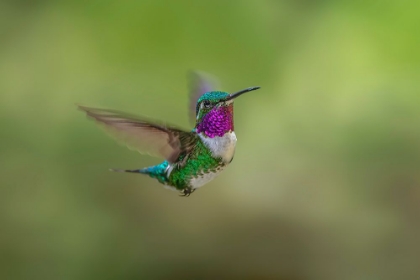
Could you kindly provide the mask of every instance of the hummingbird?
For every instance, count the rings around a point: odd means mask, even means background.
[[[110,171],[135,173],[148,175],[167,187],[180,192],[182,196],[188,196],[200,187],[212,180],[233,161],[237,139],[234,129],[233,108],[234,100],[245,93],[259,89],[260,87],[250,87],[231,94],[221,91],[214,90],[216,84],[215,79],[207,74],[198,72],[192,72],[190,81],[190,113],[194,128],[189,131],[154,120],[129,114],[114,110],[90,108],[78,105],[79,109],[85,112],[87,116],[93,119],[107,130],[115,138],[125,143],[128,147],[141,153],[145,153],[166,159],[161,163],[153,166],[137,169],[112,169]]]

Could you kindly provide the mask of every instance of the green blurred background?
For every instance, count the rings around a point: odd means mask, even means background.
[[[0,279],[7,279],[413,279],[420,277],[420,31],[420,1],[333,1],[323,0],[171,1],[153,0],[93,1],[2,0],[0,4]],[[219,177],[188,198],[182,198],[147,177],[107,172],[109,168],[137,168],[157,163],[161,160],[141,155],[118,145],[76,109],[75,104],[118,109],[168,121],[189,129],[187,109],[188,100],[186,74],[191,69],[203,70],[220,77],[224,90],[231,92],[258,85],[263,88],[237,100],[235,107],[235,129],[239,138],[234,163]]]

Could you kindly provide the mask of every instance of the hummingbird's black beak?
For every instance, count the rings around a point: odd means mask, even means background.
[[[248,92],[256,90],[260,88],[261,87],[257,86],[255,87],[250,87],[246,89],[240,91],[229,95],[226,100],[227,101],[234,99],[243,94]]]

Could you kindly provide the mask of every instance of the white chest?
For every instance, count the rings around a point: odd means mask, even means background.
[[[234,132],[229,132],[221,137],[217,136],[213,138],[209,138],[202,135],[199,135],[204,144],[210,149],[214,157],[221,157],[225,163],[230,163],[233,158],[235,150],[237,140],[236,136]]]

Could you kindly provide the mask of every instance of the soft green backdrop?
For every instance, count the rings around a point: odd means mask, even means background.
[[[416,279],[420,274],[420,31],[420,1],[332,1],[324,0],[170,1],[156,0],[90,1],[2,0],[0,7],[0,279],[378,279]],[[186,72],[191,69],[203,70],[220,77],[224,90],[230,92],[257,85],[263,88],[237,100],[235,107],[235,130],[239,138],[234,163],[217,179],[187,198],[182,198],[147,177],[107,172],[108,168],[135,168],[158,163],[159,159],[143,156],[118,145],[76,109],[74,103],[118,109],[168,121],[188,128]]]

